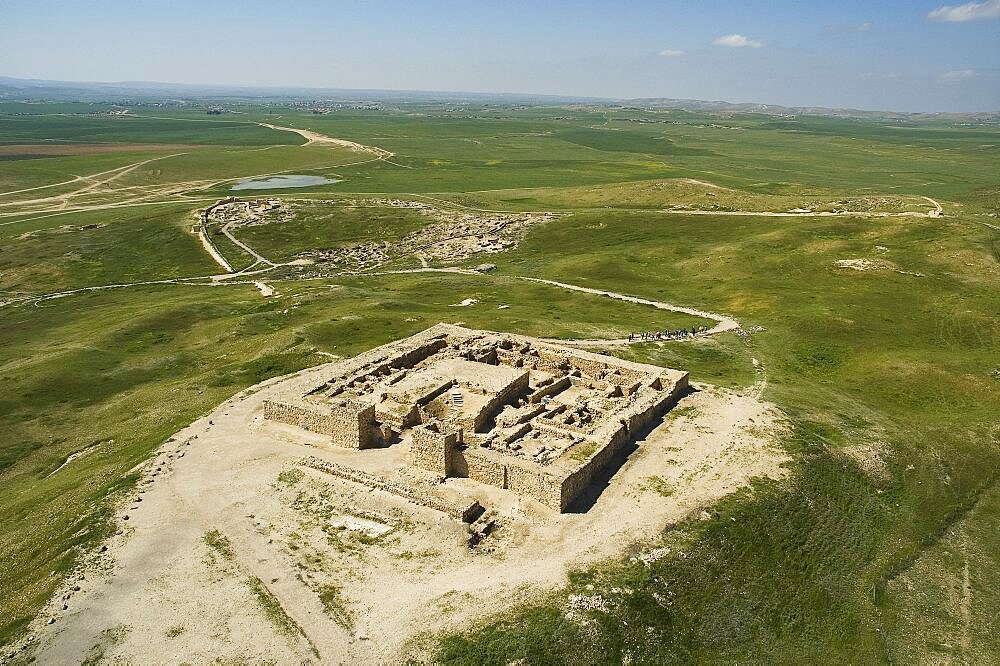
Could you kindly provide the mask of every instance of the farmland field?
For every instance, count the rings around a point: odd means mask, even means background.
[[[176,431],[253,384],[413,334],[437,322],[564,340],[610,341],[604,350],[628,359],[688,370],[694,383],[751,393],[776,405],[787,418],[785,479],[759,481],[665,529],[654,544],[625,544],[622,556],[571,572],[565,585],[528,596],[474,625],[432,636],[429,654],[444,663],[805,662],[991,662],[1000,652],[997,591],[1000,447],[1000,128],[929,120],[908,122],[590,107],[404,104],[378,111],[343,109],[320,115],[289,107],[247,105],[216,118],[194,110],[138,108],[121,118],[89,105],[0,103],[0,526],[0,644],[17,644],[44,622],[39,612],[64,581],[116,531],[116,510],[136,486],[136,468]],[[239,178],[276,174],[320,175],[342,181],[317,188],[253,192],[282,211],[263,221],[201,226],[200,211],[226,197]],[[432,256],[410,251],[443,219],[474,225],[521,215],[531,220],[498,251]],[[713,325],[703,317],[560,287],[538,279],[722,314],[739,322],[739,330],[685,339],[611,344],[636,332]],[[566,612],[573,599],[597,596],[604,604],[577,622]],[[383,150],[378,152],[307,140],[294,128]],[[634,556],[648,546],[670,549],[652,564]],[[225,271],[207,245],[232,266]]]

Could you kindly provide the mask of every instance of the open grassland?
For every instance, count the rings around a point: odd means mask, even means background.
[[[238,233],[239,238],[273,260],[289,261],[305,251],[328,249],[364,242],[394,242],[429,223],[429,219],[415,210],[372,206],[360,207],[298,201],[291,204],[294,217],[289,221],[241,228]]]
[[[265,146],[280,144],[297,145],[302,143],[301,137],[288,133],[277,134],[272,130],[241,120],[226,120],[206,118],[203,113],[199,118],[192,113],[182,118],[149,118],[132,115],[112,117],[52,114],[34,115],[3,114],[4,122],[0,134],[0,144],[59,143],[160,143]]]
[[[56,220],[60,226],[48,226],[18,233],[25,225],[0,226],[0,263],[3,267],[0,277],[0,292],[37,293],[42,284],[51,292],[89,286],[210,274],[218,269],[189,230],[195,220],[188,205],[168,204],[141,209],[124,209],[71,214],[45,220],[50,225]]]
[[[0,496],[3,560],[14,563],[0,575],[6,631],[13,631],[46,598],[80,552],[106,531],[107,497],[131,483],[127,473],[169,435],[243,387],[327,360],[316,351],[346,356],[416,332],[440,321],[464,321],[469,325],[540,335],[621,337],[630,327],[663,325],[664,318],[651,310],[532,284],[495,282],[484,278],[472,285],[461,275],[439,280],[417,275],[356,278],[337,286],[311,282],[275,283],[281,295],[264,301],[252,286],[215,287],[174,285],[78,296],[6,311],[0,327],[0,376],[6,387],[0,402],[0,430],[5,432],[0,467],[5,489]],[[480,298],[480,305],[461,308],[449,307],[467,297]],[[697,319],[673,314],[671,324],[693,326]],[[86,453],[56,473],[69,455]],[[515,302],[509,310],[496,310],[496,303]]]
[[[0,192],[47,185],[160,157],[67,202],[53,199],[89,185],[82,181],[0,198],[0,298],[122,283],[195,277],[221,272],[190,232],[198,208],[228,193],[228,179],[265,173],[317,173],[346,179],[326,192],[387,194],[489,209],[569,212],[533,229],[518,248],[474,260],[498,263],[497,273],[316,276],[286,266],[265,276],[278,295],[265,300],[253,285],[161,284],[85,293],[0,310],[0,562],[0,643],[15,639],[64,576],[110,529],[113,503],[134,481],[129,472],[177,429],[246,386],[329,359],[317,352],[347,356],[443,321],[547,337],[616,339],[636,330],[701,325],[704,320],[515,279],[533,276],[729,314],[751,331],[689,342],[645,343],[607,349],[623,357],[691,370],[693,380],[760,392],[790,415],[792,436],[783,444],[795,458],[788,481],[758,486],[663,534],[671,553],[649,565],[627,559],[573,574],[567,588],[442,642],[437,658],[452,663],[597,663],[694,661],[865,662],[996,660],[996,474],[1000,467],[1000,319],[1000,239],[996,182],[998,130],[947,125],[628,110],[405,107],[383,112],[346,111],[323,115],[255,110],[218,120],[184,110],[157,110],[154,118],[4,115],[29,112],[80,113],[80,108],[0,104],[0,143],[122,143],[129,150],[0,162]],[[368,241],[394,241],[425,222],[418,213],[398,209],[332,208],[303,202],[293,221],[239,229],[237,236],[273,261],[287,261],[302,252]],[[666,214],[657,209],[680,205],[707,211],[769,211],[842,201],[878,212],[927,211],[925,195],[941,200],[945,218],[791,218]],[[332,147],[301,147],[302,136],[258,127],[256,121],[303,128],[393,151],[389,162]],[[567,611],[571,595],[600,596],[604,610]],[[240,269],[250,262],[244,252],[216,234],[217,247]],[[118,203],[121,208],[67,210]]]
[[[881,196],[862,193],[855,196],[845,196],[843,191],[803,187],[785,187],[782,194],[762,194],[721,186],[706,181],[678,178],[586,187],[531,189],[487,192],[479,194],[477,204],[492,206],[511,206],[531,208],[548,207],[583,209],[655,209],[769,212],[800,210],[817,211],[901,212],[912,211],[925,212],[930,206],[926,199],[919,197]],[[469,202],[476,200],[470,195],[464,201]]]
[[[930,607],[914,601],[948,583],[907,576],[908,593],[885,594],[905,572],[985,494],[992,493],[1000,457],[1000,436],[994,415],[1000,411],[996,350],[1000,345],[1000,304],[995,287],[1000,271],[989,247],[996,233],[957,221],[764,221],[749,218],[667,219],[646,214],[575,215],[548,225],[508,258],[509,269],[602,285],[651,297],[663,296],[731,313],[745,324],[765,327],[749,344],[764,369],[767,392],[791,417],[795,436],[787,443],[798,459],[792,486],[764,486],[717,509],[710,521],[696,520],[664,535],[674,552],[651,566],[625,562],[577,577],[566,594],[605,594],[610,611],[591,613],[580,623],[565,619],[566,598],[526,610],[466,637],[447,640],[440,658],[460,663],[503,663],[523,657],[533,661],[572,661],[581,635],[602,664],[625,660],[892,661],[912,653],[907,626],[928,626]],[[957,609],[940,610],[967,635],[967,649],[953,644],[948,657],[973,660],[998,653],[988,621],[965,622]],[[912,275],[889,269],[859,271],[836,267],[838,259],[881,255]],[[969,559],[970,575],[989,589],[991,557]],[[995,591],[970,592],[981,619],[996,610]],[[918,649],[923,659],[940,653]],[[544,249],[561,247],[558,258]]]

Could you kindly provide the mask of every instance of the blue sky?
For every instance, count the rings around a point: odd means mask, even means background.
[[[154,81],[184,83],[532,93],[611,97],[663,97],[896,110],[943,111],[1000,110],[1000,0],[966,3],[940,0],[832,1],[783,0],[578,2],[448,2],[433,0],[393,2],[175,0],[171,2],[44,0],[0,0],[0,75],[78,81]]]

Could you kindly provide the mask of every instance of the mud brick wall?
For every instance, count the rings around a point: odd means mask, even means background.
[[[362,449],[372,446],[375,441],[374,406],[349,401],[342,405],[311,404],[304,402],[286,402],[275,400],[265,400],[263,406],[265,419],[297,426],[315,432],[329,436],[333,444],[348,448]]]

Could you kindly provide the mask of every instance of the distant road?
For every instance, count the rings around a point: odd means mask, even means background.
[[[349,148],[358,152],[367,152],[375,155],[380,159],[386,159],[395,155],[392,152],[376,147],[369,146],[343,139],[334,138],[308,130],[295,128],[278,126],[265,123],[258,123],[260,126],[275,130],[297,133],[307,140],[306,146],[319,144],[322,145],[331,145]]]

